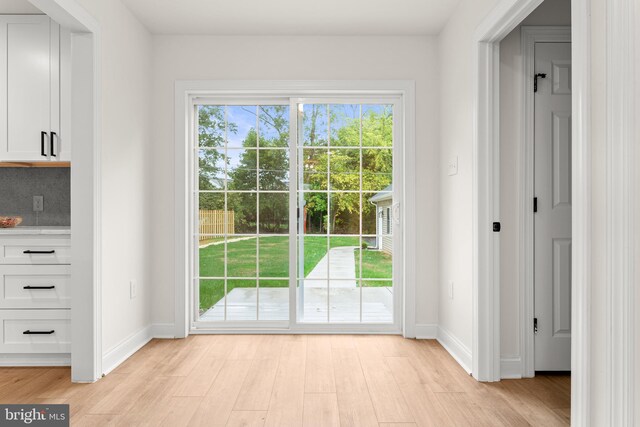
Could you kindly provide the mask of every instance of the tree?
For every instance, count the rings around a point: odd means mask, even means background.
[[[198,153],[199,173],[199,190],[203,191],[220,190],[224,189],[224,167],[225,161],[223,148],[225,143],[225,132],[237,133],[237,124],[225,122],[225,106],[201,105],[198,109],[198,145],[200,149]],[[224,210],[224,195],[220,193],[199,193],[199,209],[212,210]]]
[[[350,117],[338,117],[336,111],[330,111],[330,123],[342,122],[342,126],[333,129],[331,145],[351,148],[331,149],[321,148],[304,150],[303,161],[305,169],[305,180],[307,190],[325,191],[329,188],[339,192],[331,194],[330,218],[325,193],[310,193],[306,194],[308,228],[309,232],[325,232],[327,226],[331,225],[332,233],[343,234],[357,234],[360,228],[358,212],[362,211],[364,221],[375,221],[375,216],[368,215],[374,207],[365,199],[372,194],[366,194],[361,208],[358,193],[339,193],[340,190],[360,190],[374,193],[387,187],[392,181],[392,166],[393,120],[391,108],[372,109],[362,115],[362,119]],[[315,106],[311,106],[309,114],[305,114],[305,146],[327,146],[326,141],[315,134],[319,128],[317,121],[322,119],[322,115]],[[360,137],[362,131],[362,189],[360,185]],[[363,224],[363,229],[371,229],[371,224]],[[331,171],[328,177],[327,168]]]
[[[360,231],[359,215],[362,210],[364,230],[375,229],[375,215],[369,215],[374,208],[366,199],[392,183],[392,164],[393,118],[391,107],[356,107],[355,114],[343,114],[339,109],[322,105],[305,105],[303,125],[304,146],[302,162],[304,169],[304,184],[308,233],[324,233],[330,225],[333,234],[356,234]],[[286,230],[288,225],[288,198],[286,194],[264,193],[257,207],[255,195],[237,193],[233,191],[256,191],[259,182],[261,192],[289,190],[289,113],[288,106],[260,106],[244,110],[258,115],[258,130],[252,127],[242,141],[244,149],[238,159],[238,166],[229,171],[227,206],[234,210],[238,232],[253,232],[257,225],[262,232],[278,233]],[[199,106],[199,116],[200,174],[200,190],[223,189],[222,170],[230,161],[224,158],[224,150],[225,132],[237,133],[238,127],[233,123],[225,124],[224,106]],[[223,193],[200,193],[201,209],[224,209]],[[359,194],[342,192],[347,190],[361,190],[365,193],[361,207]],[[328,148],[328,129],[331,122],[331,145],[348,148]],[[328,200],[328,189],[334,190]],[[366,110],[360,118],[360,108]],[[259,210],[260,224],[256,224]],[[362,168],[362,185],[360,173]]]
[[[229,172],[230,177],[229,190],[256,190],[259,183],[261,194],[258,208],[260,216],[259,232],[278,233],[288,230],[288,199],[287,194],[261,193],[265,191],[282,190],[289,190],[289,164],[288,149],[289,129],[288,106],[260,106],[257,113],[259,120],[259,130],[250,129],[242,144],[245,149],[240,156],[238,166]],[[249,211],[256,212],[255,203],[249,205],[238,202],[236,215],[240,214],[244,219],[252,215]],[[245,110],[254,113],[256,110]],[[259,172],[259,182],[257,179]]]

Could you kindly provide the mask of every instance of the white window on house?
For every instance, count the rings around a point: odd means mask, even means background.
[[[391,234],[391,222],[390,217],[391,219],[391,210],[389,206],[386,210],[386,234]]]

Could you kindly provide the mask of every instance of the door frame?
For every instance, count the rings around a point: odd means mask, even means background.
[[[72,59],[69,67],[73,78],[61,81],[69,84],[67,96],[61,97],[62,107],[70,110],[70,117],[62,121],[61,126],[67,126],[68,134],[72,141],[71,196],[71,284],[71,381],[76,382],[93,382],[101,378],[103,361],[102,346],[102,317],[101,238],[102,234],[101,199],[101,32],[99,23],[81,6],[74,0],[28,0],[36,7],[70,32]]]
[[[335,80],[308,81],[302,80],[280,81],[250,80],[220,80],[180,81],[175,82],[175,271],[175,337],[181,338],[193,333],[309,333],[365,333],[372,332],[367,324],[339,326],[335,325],[313,324],[313,331],[307,327],[286,328],[264,328],[247,330],[242,328],[207,330],[191,330],[190,304],[191,270],[189,228],[189,195],[190,133],[192,128],[189,107],[194,96],[228,97],[249,96],[257,97],[264,96],[310,97],[319,96],[359,96],[392,95],[399,96],[402,107],[402,155],[402,167],[404,186],[402,193],[401,226],[403,234],[402,252],[404,256],[402,263],[403,271],[400,331],[391,327],[375,333],[401,333],[406,337],[415,337],[415,252],[416,247],[415,224],[415,82],[408,80],[381,80],[363,81]]]
[[[544,1],[542,0],[502,0],[478,26],[473,38],[475,100],[474,108],[473,163],[473,283],[472,374],[478,381],[499,381],[501,377],[500,354],[500,232],[493,232],[492,223],[500,220],[500,197],[499,78],[500,42]],[[590,0],[572,0],[572,135],[573,139],[572,164],[572,188],[573,202],[572,225],[572,330],[572,422],[581,425],[588,422],[590,371],[590,323],[591,289],[590,266],[591,240],[591,149],[590,126],[591,97],[590,93],[591,47],[591,29]]]
[[[523,98],[524,106],[522,116],[522,128],[523,134],[520,140],[519,155],[519,180],[520,184],[519,217],[519,249],[520,335],[521,373],[522,377],[535,377],[535,358],[534,333],[533,329],[535,284],[534,277],[534,253],[535,248],[534,229],[534,213],[532,207],[532,201],[535,196],[534,180],[535,176],[534,159],[534,125],[535,101],[533,89],[535,68],[535,44],[541,42],[571,42],[571,26],[522,26],[521,31],[521,47],[524,77],[523,82]]]

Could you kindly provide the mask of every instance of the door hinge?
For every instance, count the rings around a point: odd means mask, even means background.
[[[493,222],[493,232],[500,232],[501,228],[501,226],[500,222]]]
[[[538,201],[537,197],[534,197],[533,202],[533,212],[536,213],[538,212]]]
[[[538,319],[536,318],[534,318],[534,324],[533,322],[534,326],[534,334],[537,334],[538,332]]]
[[[538,88],[538,78],[546,78],[547,74],[545,73],[538,73],[534,75],[534,93],[537,92]]]

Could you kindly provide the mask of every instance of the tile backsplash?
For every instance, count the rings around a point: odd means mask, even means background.
[[[59,226],[70,225],[70,168],[0,168],[0,216],[16,215],[23,216],[22,226]],[[43,212],[33,212],[33,196],[43,196],[44,202]]]

